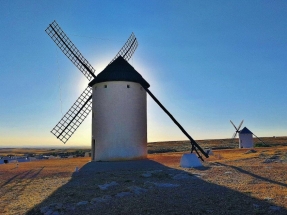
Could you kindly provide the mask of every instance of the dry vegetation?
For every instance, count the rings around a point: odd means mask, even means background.
[[[188,141],[166,141],[162,142],[154,142],[148,143],[148,150],[150,154],[154,153],[169,152],[179,152],[186,151],[190,150],[190,142]],[[201,140],[197,140],[197,142],[202,148],[223,149],[229,149],[238,148],[238,138],[234,138],[236,139],[219,139]],[[263,146],[267,147],[282,146],[287,146],[287,137],[260,137],[260,139],[265,143],[263,143],[259,140],[256,138],[253,139],[255,145]]]
[[[43,155],[43,154],[58,153],[65,153],[74,152],[78,150],[87,151],[91,151],[88,149],[80,149],[76,148],[64,149],[59,148],[55,149],[39,148],[4,148],[0,149],[0,156],[5,156],[9,155],[22,156],[26,154]]]
[[[268,147],[256,148],[252,151],[245,149],[235,149],[213,150],[214,155],[205,160],[203,168],[197,169],[193,168],[185,169],[178,166],[183,152],[154,153],[149,155],[145,165],[139,164],[128,166],[124,161],[118,164],[102,162],[89,162],[90,158],[76,158],[56,160],[44,160],[24,163],[20,163],[18,168],[13,164],[0,165],[0,214],[118,214],[250,214],[287,214],[287,177],[286,173],[287,159],[287,147],[282,139],[279,145]],[[100,189],[99,185],[107,184],[115,182],[114,186],[105,190]],[[159,148],[153,150],[163,151],[169,148],[169,144],[163,144]],[[208,147],[216,146],[210,139]],[[184,150],[180,148],[180,144],[172,145],[179,150]],[[79,172],[75,173],[75,167],[80,168]]]

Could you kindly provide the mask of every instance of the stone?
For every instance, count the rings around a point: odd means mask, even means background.
[[[232,172],[230,171],[228,171],[223,174],[232,174]]]
[[[118,185],[118,183],[114,181],[112,181],[112,182],[101,185],[98,185],[98,187],[102,190],[107,190],[109,187]]]
[[[79,202],[75,205],[80,206],[85,205],[89,203],[88,201],[82,201],[80,202]]]
[[[134,193],[134,194],[139,195],[143,193],[147,192],[147,189],[141,188],[142,187],[133,186],[128,188],[130,189],[129,190]]]
[[[101,203],[106,202],[112,199],[113,198],[109,195],[103,195],[105,196],[93,198],[91,201],[92,204]]]
[[[143,173],[141,176],[145,178],[151,177],[153,175],[150,173]]]

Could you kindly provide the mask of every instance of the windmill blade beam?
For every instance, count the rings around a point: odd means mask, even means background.
[[[80,52],[71,41],[56,22],[57,21],[53,21],[48,27],[45,31],[62,51],[72,62],[86,77],[89,81],[90,80],[96,77],[94,73],[95,73],[95,70],[90,64],[82,55]]]
[[[233,136],[232,137],[233,140],[236,136],[237,134],[237,132],[234,132]]]
[[[238,129],[239,131],[242,125],[244,120],[243,119],[238,127]]]
[[[87,87],[72,106],[68,111],[57,124],[51,131],[54,135],[64,143],[66,143],[90,112],[92,108],[92,89],[89,87]]]
[[[185,130],[178,122],[170,113],[159,101],[149,90],[148,88],[143,86],[143,87],[146,91],[154,100],[163,110],[171,119],[179,128],[186,136],[191,142],[192,147],[192,151],[195,150],[198,155],[198,156],[203,162],[203,159],[198,152],[197,149],[207,158],[209,157],[208,155],[197,143]]]
[[[121,56],[127,61],[131,58],[136,49],[138,45],[137,40],[133,32],[130,37],[128,39],[124,45],[112,60],[109,64],[110,64],[116,59],[120,56]]]
[[[232,121],[230,120],[231,123],[234,127],[237,132],[238,130]]]
[[[263,141],[257,136],[253,133],[252,134],[263,143],[266,145],[268,145]]]

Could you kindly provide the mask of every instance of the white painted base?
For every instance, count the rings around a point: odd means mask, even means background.
[[[191,153],[187,153],[189,154],[183,154],[183,155],[180,162],[180,166],[184,168],[203,167],[201,166],[203,166],[200,160],[197,156],[198,155]]]

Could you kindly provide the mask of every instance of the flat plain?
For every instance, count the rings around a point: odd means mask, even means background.
[[[208,144],[198,141],[203,147],[214,148],[213,154],[203,162],[203,168],[181,168],[179,164],[182,153],[188,153],[189,147],[187,141],[181,141],[154,143],[149,144],[149,154],[147,160],[135,161],[109,162],[91,162],[89,157],[70,158],[34,161],[16,164],[0,164],[0,214],[117,214],[287,214],[287,176],[286,172],[287,162],[287,137],[263,139],[271,147],[259,147],[252,149],[230,149],[230,143],[226,140],[205,140]],[[15,153],[16,149],[6,149],[5,153]],[[17,148],[19,154],[25,153]]]

